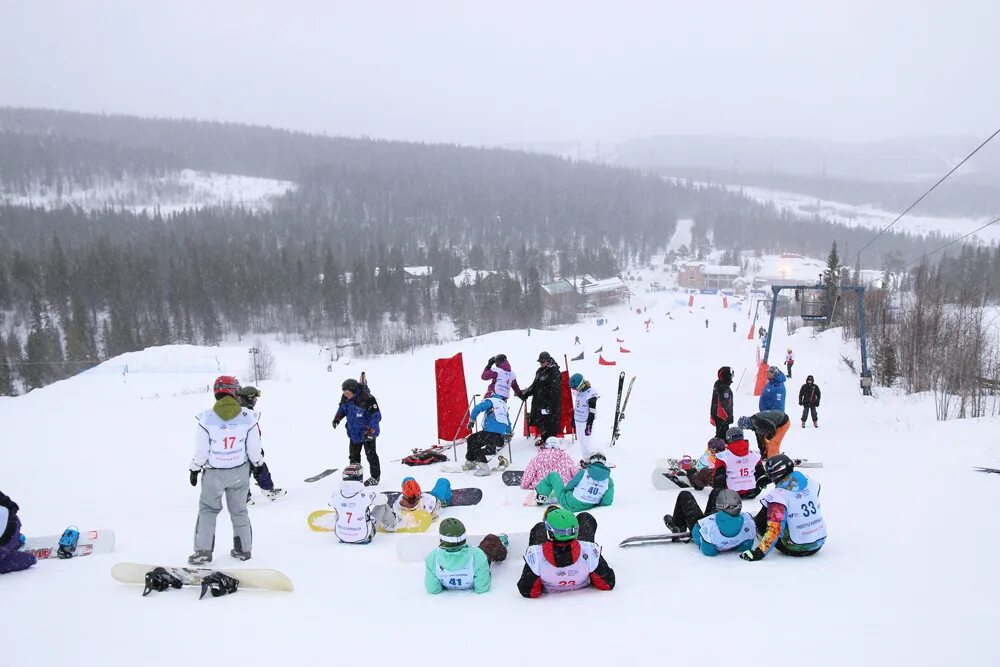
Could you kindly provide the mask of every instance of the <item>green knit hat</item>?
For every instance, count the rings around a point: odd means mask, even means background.
[[[465,546],[466,542],[466,529],[463,523],[459,520],[455,518],[447,518],[442,521],[440,525],[440,547],[447,549],[457,549]]]

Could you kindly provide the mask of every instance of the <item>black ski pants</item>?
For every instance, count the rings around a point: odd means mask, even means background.
[[[692,529],[697,522],[713,512],[703,512],[691,492],[686,490],[680,492],[677,497],[672,515],[673,519],[673,523],[680,531],[688,531]],[[714,497],[718,493],[713,490],[709,500],[709,505],[714,507]]]
[[[811,418],[815,424],[818,420],[816,406],[804,405],[801,420],[803,423],[806,422],[810,412],[811,412]]]
[[[349,463],[353,465],[361,463],[361,452],[363,447],[369,466],[370,476],[376,479],[380,479],[380,463],[376,447],[376,438],[368,438],[361,442],[351,442],[349,446]]]
[[[716,431],[716,437],[720,439],[725,440],[726,434],[733,422],[731,421],[725,422],[717,418],[716,419],[715,427]]]
[[[595,541],[597,526],[596,519],[588,512],[581,512],[577,517],[579,524],[578,540],[593,542]],[[543,522],[538,522],[531,530],[529,534],[529,546],[534,545],[541,544],[547,540],[547,533]]]
[[[496,433],[484,431],[480,431],[469,435],[466,441],[467,447],[466,456],[466,460],[472,462],[478,462],[487,463],[487,457],[495,454],[497,450],[501,449],[504,444],[503,435]]]

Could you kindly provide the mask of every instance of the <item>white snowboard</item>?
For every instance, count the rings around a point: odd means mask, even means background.
[[[79,541],[72,557],[77,557],[98,554],[109,553],[114,550],[115,540],[114,531],[107,529],[80,531]],[[57,551],[61,534],[28,538],[22,550],[32,552],[39,560],[58,558]]]
[[[183,581],[185,585],[200,585],[202,578],[216,571],[221,572],[238,580],[240,588],[252,588],[276,591],[293,591],[293,585],[290,579],[281,572],[271,569],[247,569],[178,567],[162,566]],[[112,578],[122,583],[145,585],[145,574],[161,566],[149,564],[119,563],[112,567]]]
[[[396,549],[398,558],[405,563],[414,563],[423,562],[429,553],[440,545],[439,535],[429,534],[419,534],[404,537],[398,541]],[[508,555],[507,560],[521,558],[527,546],[528,538],[528,532],[508,533]],[[478,546],[485,535],[467,535],[466,543],[472,546]]]

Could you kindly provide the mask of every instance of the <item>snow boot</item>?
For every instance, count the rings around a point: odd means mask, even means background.
[[[818,428],[818,421],[813,421],[814,428]]]
[[[478,477],[482,477],[489,476],[492,472],[488,464],[484,462],[480,462],[476,464],[474,475]]]
[[[375,477],[371,477],[363,483],[365,487],[369,486],[376,486],[380,484],[380,479]]]
[[[462,469],[464,471],[469,471],[477,469],[477,462],[473,461],[466,460],[463,464]]]
[[[663,518],[665,525],[671,533],[679,533],[684,531],[677,526],[674,522],[673,516],[669,514],[665,514]]]
[[[233,558],[243,561],[249,560],[251,557],[251,552],[238,550],[235,548],[233,548],[230,553]]]
[[[270,500],[274,500],[283,496],[287,494],[285,490],[278,488],[274,488],[271,490],[264,490],[263,494],[266,498]]]
[[[536,505],[554,505],[558,503],[558,500],[555,498],[536,493],[535,500]]]
[[[192,565],[199,565],[213,562],[212,561],[212,551],[206,550],[196,550],[188,559],[188,563]]]
[[[801,424],[803,429],[804,428],[806,427],[806,421],[802,421]]]

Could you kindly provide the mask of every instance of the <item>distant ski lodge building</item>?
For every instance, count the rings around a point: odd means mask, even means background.
[[[599,280],[590,275],[583,275],[572,280],[563,278],[541,286],[546,307],[550,311],[562,311],[576,303],[588,308],[597,308],[624,302],[629,298],[629,288],[621,278],[615,277]]]
[[[740,275],[741,271],[740,266],[730,265],[711,265],[700,262],[688,262],[680,265],[678,270],[677,281],[678,287],[685,289],[741,289],[746,286]]]

